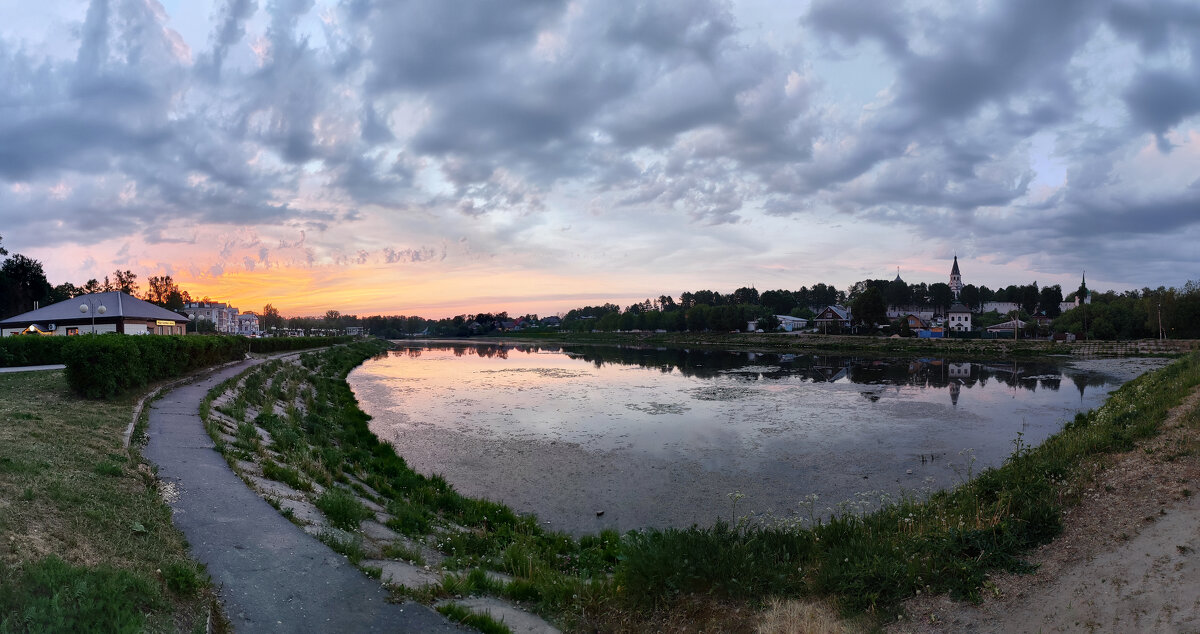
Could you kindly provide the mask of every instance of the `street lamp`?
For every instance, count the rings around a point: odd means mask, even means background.
[[[95,316],[97,312],[102,315],[106,313],[106,309],[101,300],[101,304],[97,308],[94,304],[95,300],[94,296],[86,298],[87,304],[80,304],[80,313],[86,313],[91,312],[92,318],[91,333],[95,334]]]

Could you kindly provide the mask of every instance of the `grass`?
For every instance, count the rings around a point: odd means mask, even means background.
[[[437,607],[437,611],[451,620],[473,628],[487,634],[512,634],[511,630],[502,622],[496,620],[488,614],[476,613],[456,603],[448,603]]]
[[[172,631],[203,626],[212,601],[207,574],[188,555],[182,535],[172,526],[170,510],[156,492],[152,466],[145,463],[137,449],[124,449],[121,436],[132,415],[134,396],[108,401],[84,401],[70,392],[61,371],[0,374],[0,489],[0,631]]]
[[[343,530],[358,530],[361,521],[373,517],[372,513],[363,505],[355,495],[343,489],[335,487],[328,489],[316,499],[315,504],[326,516],[332,525]]]
[[[262,423],[274,436],[285,427],[296,434],[283,456],[288,468],[349,485],[351,476],[375,491],[391,516],[390,527],[415,538],[429,538],[446,557],[444,567],[463,572],[446,576],[442,586],[410,593],[423,602],[475,592],[518,600],[570,630],[621,630],[637,623],[663,623],[694,619],[708,629],[744,629],[747,611],[761,610],[775,598],[801,598],[879,624],[899,616],[902,600],[922,592],[970,600],[980,599],[991,571],[1030,571],[1023,554],[1060,533],[1064,509],[1075,501],[1088,456],[1131,449],[1136,441],[1155,434],[1167,411],[1200,383],[1200,355],[1192,354],[1163,369],[1137,379],[1113,393],[1102,408],[1077,417],[1037,448],[1018,441],[1005,465],[976,474],[958,488],[921,499],[903,498],[865,516],[842,510],[831,518],[767,525],[717,523],[708,527],[634,531],[621,536],[611,531],[578,539],[541,528],[534,517],[520,516],[497,502],[462,497],[444,479],[414,473],[391,446],[375,438],[344,379],[351,369],[379,350],[365,343],[304,355],[301,366],[276,365],[255,381],[260,391],[290,395],[289,413]],[[329,486],[318,505],[334,524],[351,529],[369,515],[346,489]],[[358,556],[352,538],[325,536],[326,541],[352,559]],[[507,584],[488,577],[485,569],[513,576]],[[1193,454],[1188,446],[1173,449],[1181,458]]]

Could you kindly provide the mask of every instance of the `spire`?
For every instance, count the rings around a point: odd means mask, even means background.
[[[896,277],[894,281],[897,282],[903,282],[903,281],[900,275],[900,269],[901,268],[897,267],[897,273]]]
[[[960,273],[956,255],[955,254],[951,275],[960,275]]]

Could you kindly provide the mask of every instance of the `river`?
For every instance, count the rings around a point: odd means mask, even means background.
[[[519,512],[536,514],[547,527],[580,535],[604,529],[707,525],[719,518],[796,521],[825,515],[839,506],[867,511],[882,500],[953,486],[988,466],[1001,464],[1018,441],[1037,445],[1077,412],[1097,407],[1113,389],[1142,372],[1165,364],[1157,358],[1074,363],[1011,361],[950,362],[936,358],[896,359],[592,346],[434,343],[416,345],[367,361],[347,378],[378,437],[393,443],[400,455],[422,474],[440,473],[462,493],[504,502]]]

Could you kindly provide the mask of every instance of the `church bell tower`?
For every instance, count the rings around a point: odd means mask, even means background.
[[[953,294],[955,300],[957,301],[963,288],[959,266],[957,260],[957,256],[955,255],[950,277],[949,286]]]

